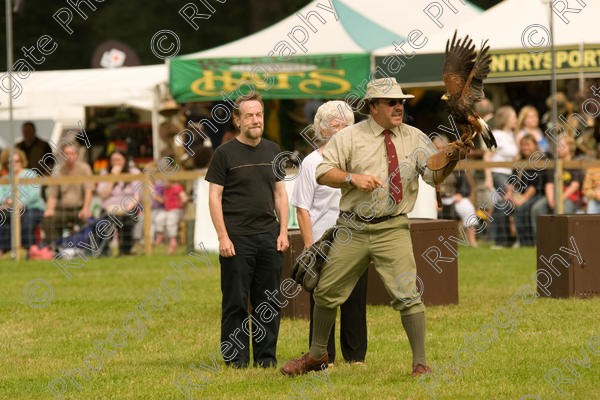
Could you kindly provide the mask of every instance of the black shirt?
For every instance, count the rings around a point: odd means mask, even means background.
[[[281,180],[276,176],[273,170],[273,161],[281,150],[277,144],[263,138],[256,147],[245,144],[235,138],[217,147],[205,178],[208,181],[223,186],[222,204],[224,221],[228,234],[247,235],[267,232],[277,228],[279,224],[276,218],[274,208],[274,183]]]
[[[36,136],[31,145],[27,146],[24,141],[17,143],[16,147],[23,151],[27,157],[28,161],[27,168],[37,168],[45,174],[46,173],[45,169],[40,167],[39,163],[46,154],[52,154],[52,149],[47,142],[37,137]],[[49,168],[53,168],[54,164],[53,160],[47,160],[46,163]]]
[[[535,194],[544,194],[544,185],[543,185],[546,173],[546,171],[526,170],[526,176],[522,169],[518,170],[513,170],[512,175],[516,177],[526,185],[522,187],[519,182],[519,186],[514,188],[521,194],[525,193],[529,187],[533,187],[535,190]],[[528,177],[534,176],[530,180]],[[517,189],[521,189],[520,191]]]
[[[576,169],[564,169],[562,178],[563,184],[563,192],[570,186],[572,182],[577,181],[580,185],[579,189],[568,198],[577,204],[581,199],[582,194],[581,193],[582,185],[584,178],[584,174],[582,170]],[[554,177],[555,169],[547,169],[541,178],[541,184],[542,188],[545,188],[545,185],[549,183],[554,183]],[[547,153],[548,159],[553,159],[552,155]]]

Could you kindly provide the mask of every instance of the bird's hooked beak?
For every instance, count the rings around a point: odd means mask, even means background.
[[[444,101],[448,101],[449,98],[448,98],[447,94],[445,94],[440,98]]]

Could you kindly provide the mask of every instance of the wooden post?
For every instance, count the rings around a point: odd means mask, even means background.
[[[558,178],[557,182],[558,188],[559,197],[558,201],[556,205],[556,213],[560,215],[564,213],[563,202],[563,169],[564,161],[559,158],[556,164],[556,171]]]
[[[22,239],[21,236],[21,221],[20,210],[15,205],[15,209],[13,212],[15,216],[14,220],[15,224],[15,227],[13,231],[15,235],[15,249],[14,247],[15,255],[15,260],[18,261],[20,260]]]
[[[148,257],[152,255],[152,247],[151,224],[151,196],[147,196],[143,201],[144,217],[144,245],[145,253]],[[146,184],[148,188],[152,187],[153,183],[146,176]]]

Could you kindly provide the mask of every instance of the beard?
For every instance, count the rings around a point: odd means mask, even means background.
[[[253,139],[256,139],[261,137],[263,132],[263,126],[257,125],[248,127],[247,126],[243,133],[246,137]]]

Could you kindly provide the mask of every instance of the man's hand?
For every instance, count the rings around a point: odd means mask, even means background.
[[[233,243],[232,242],[228,237],[226,237],[220,240],[219,241],[219,254],[223,257],[228,258],[236,255]]]
[[[521,206],[525,203],[526,199],[521,195],[516,195],[512,197],[512,199],[514,203],[517,208]]]
[[[87,219],[91,217],[91,214],[88,208],[87,207],[83,207],[78,213],[78,218],[83,221],[87,221]]]
[[[286,233],[282,233],[278,236],[277,241],[277,251],[281,251],[282,252],[288,249],[289,245],[288,237],[287,235],[287,231]]]
[[[55,214],[55,210],[53,209],[47,208],[44,213],[43,216],[44,217],[53,217]]]
[[[362,191],[370,192],[380,186],[385,186],[384,182],[383,182],[374,176],[370,175],[353,174],[352,176],[351,183],[355,186]]]

